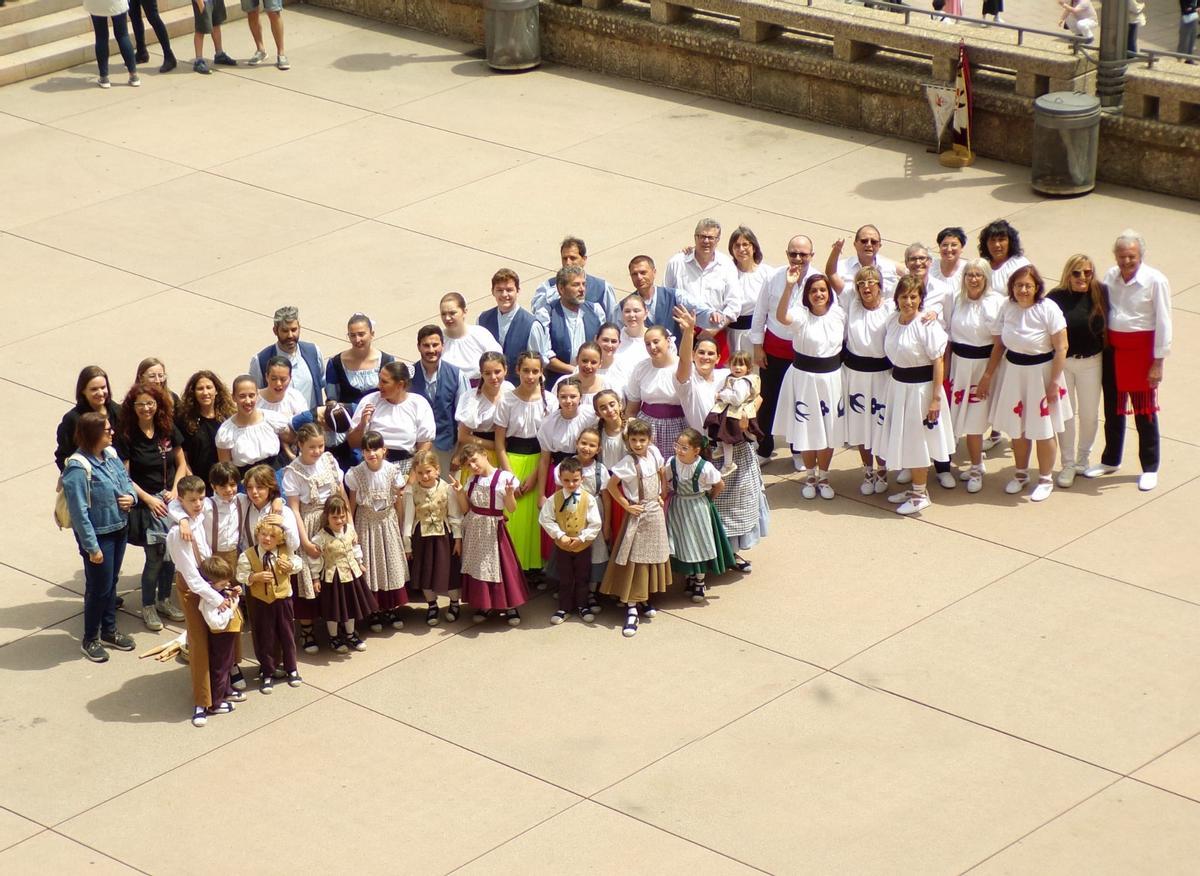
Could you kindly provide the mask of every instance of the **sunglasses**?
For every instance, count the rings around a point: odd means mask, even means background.
[[[792,251],[788,250],[786,254],[788,258],[811,258],[814,253],[808,252],[804,252]]]
[[[1071,276],[1076,279],[1089,278],[1093,277],[1093,271],[1089,270],[1071,270]]]
[[[863,245],[872,245],[876,246],[880,245],[880,240],[876,239],[859,239],[859,243]]]

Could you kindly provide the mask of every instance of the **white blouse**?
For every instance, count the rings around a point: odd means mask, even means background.
[[[380,432],[387,448],[412,452],[416,444],[433,441],[437,432],[432,409],[428,401],[421,395],[411,392],[398,404],[387,402],[378,391],[364,396],[356,408],[352,420],[352,428],[356,428],[362,420],[363,413],[367,405],[374,405],[375,409],[367,430]]]
[[[939,314],[939,320],[945,329],[948,325],[952,303],[962,288],[962,278],[966,265],[966,259],[958,258],[954,271],[948,276],[942,273],[940,259],[935,257],[931,261],[925,284],[926,298],[923,306],[924,310],[936,310]]]
[[[644,337],[633,337],[627,334],[626,329],[622,328],[620,338],[620,343],[613,356],[613,363],[610,370],[620,372],[623,376],[622,381],[627,382],[629,376],[637,364],[648,359],[650,355],[646,349]]]
[[[482,392],[468,391],[460,395],[455,414],[456,422],[474,432],[490,432],[494,430],[494,420],[497,408],[515,388],[506,381],[501,384],[500,392],[495,403],[489,400]]]
[[[694,474],[696,468],[702,461],[699,457],[691,463],[685,463],[673,455],[668,462],[667,482],[670,490],[672,479],[669,464],[674,461],[675,467],[675,476],[679,482],[690,482]],[[716,465],[708,463],[700,470],[699,481],[701,491],[705,492],[716,484],[721,482],[722,478],[719,470]]]
[[[625,443],[623,433],[611,435],[601,426],[601,440],[600,459],[610,468],[628,454],[628,449]]]
[[[656,367],[648,357],[636,366],[630,374],[626,392],[628,401],[656,404],[680,405],[680,399],[675,374],[678,363],[673,359],[666,366]]]
[[[992,326],[992,335],[1000,337],[1005,348],[1017,353],[1029,355],[1043,354],[1053,350],[1052,336],[1066,328],[1065,318],[1060,308],[1050,300],[1043,299],[1026,308],[1011,300],[1005,299]]]
[[[655,445],[651,444],[647,447],[646,455],[637,459],[628,453],[610,469],[612,476],[618,478],[628,500],[637,503],[639,481],[641,477],[647,477],[656,473],[664,464],[664,459],[661,453]]]
[[[887,356],[896,367],[906,368],[930,365],[934,359],[939,358],[944,354],[948,339],[939,322],[933,321],[925,325],[919,313],[908,325],[901,324],[898,312],[889,321],[886,328],[884,348]]]
[[[494,427],[504,428],[506,437],[533,438],[537,436],[539,427],[550,415],[558,410],[557,398],[551,392],[544,392],[540,395],[535,395],[531,401],[523,401],[515,391],[504,397],[496,409],[494,416]]]
[[[793,348],[796,353],[819,358],[824,358],[836,355],[841,351],[845,332],[846,311],[841,307],[832,303],[824,315],[817,316],[801,303],[797,302],[790,308],[789,313],[793,321],[790,326]]]
[[[289,385],[285,391],[282,399],[278,402],[269,402],[260,391],[257,402],[257,409],[277,413],[289,420],[308,409],[307,399],[293,387]]]
[[[510,472],[497,469],[490,475],[478,477],[473,476],[469,483],[474,482],[474,488],[468,491],[469,506],[495,510],[502,510],[504,506],[504,495],[508,484],[512,483],[514,490],[520,487],[520,479]],[[492,479],[495,478],[495,506],[490,505]],[[451,502],[455,501],[451,496]]]
[[[378,471],[372,471],[365,461],[348,470],[345,476],[345,487],[354,493],[355,502],[359,505],[364,505],[377,512],[381,512],[394,505],[405,485],[407,478],[401,471],[399,466],[385,460]]]
[[[991,290],[1007,298],[1008,292],[1008,280],[1015,271],[1022,267],[1030,264],[1029,260],[1023,256],[1012,256],[998,267],[992,269],[991,278]]]
[[[759,299],[768,280],[776,269],[764,262],[756,266],[755,270],[748,272],[743,272],[735,269],[737,277],[736,295],[740,305],[739,317],[754,314]]]
[[[474,380],[480,376],[479,361],[484,352],[502,352],[502,348],[493,335],[485,328],[477,324],[469,324],[463,338],[453,338],[444,334],[442,360],[457,367],[465,380]]]
[[[964,294],[954,297],[950,312],[950,337],[953,342],[974,346],[991,345],[994,341],[992,327],[1001,308],[1007,299],[989,290],[973,301]]]
[[[282,471],[282,490],[285,497],[298,497],[303,504],[322,504],[335,493],[342,480],[341,471],[332,455],[326,451],[315,464],[309,465],[296,458]]]
[[[895,306],[892,300],[884,298],[874,310],[864,308],[856,292],[850,292],[848,312],[845,329],[846,346],[851,353],[862,357],[881,358],[885,355],[883,350],[885,329],[891,314],[895,312]]]
[[[562,452],[574,452],[579,436],[583,430],[598,423],[594,412],[589,413],[581,408],[574,417],[567,419],[562,416],[561,410],[555,411],[544,419],[537,431],[537,439],[542,451],[547,453]]]
[[[217,448],[230,451],[233,464],[242,467],[276,456],[280,450],[280,441],[278,435],[289,428],[289,419],[271,411],[261,411],[261,421],[252,425],[243,427],[238,425],[233,417],[222,423],[218,430],[215,440]]]
[[[726,369],[714,369],[708,380],[703,379],[694,365],[689,379],[686,383],[675,382],[678,395],[688,426],[703,433],[705,419],[715,404],[717,393],[724,384],[730,372]]]

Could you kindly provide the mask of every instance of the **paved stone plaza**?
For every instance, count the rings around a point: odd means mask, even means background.
[[[0,482],[0,872],[295,873],[301,872],[478,873],[1070,873],[1193,872],[1200,855],[1200,590],[1194,520],[1200,501],[1200,274],[1196,273],[1197,203],[1107,186],[1080,200],[1048,201],[1030,191],[1028,169],[986,161],[948,172],[920,145],[823,126],[555,66],[519,76],[494,75],[461,44],[302,6],[286,12],[291,71],[241,68],[211,76],[146,74],[143,88],[96,89],[94,65],[0,89],[0,399],[8,422]],[[53,434],[83,364],[103,364],[119,398],[144,355],[164,357],[175,390],[202,365],[232,378],[268,340],[275,306],[298,304],[306,335],[328,355],[345,348],[344,321],[357,308],[377,319],[380,347],[408,359],[442,292],[460,289],[479,312],[495,268],[509,264],[525,279],[523,302],[553,266],[564,233],[583,235],[593,253],[588,269],[628,290],[625,262],[640,251],[664,261],[707,215],[753,227],[776,265],[792,232],[811,234],[822,262],[831,242],[869,220],[881,228],[888,256],[952,223],[975,231],[1004,216],[1020,230],[1029,256],[1053,278],[1072,251],[1090,252],[1106,268],[1113,237],[1130,224],[1149,238],[1148,259],[1173,281],[1176,343],[1166,366],[1161,487],[1139,494],[1132,445],[1121,474],[1059,490],[1041,506],[1003,494],[1008,444],[992,451],[983,493],[932,489],[933,506],[917,519],[899,519],[882,499],[861,499],[856,453],[835,457],[834,502],[805,502],[786,458],[768,466],[772,535],[753,552],[754,574],[720,578],[703,608],[674,593],[634,640],[622,639],[612,608],[595,625],[549,626],[550,598],[530,603],[523,627],[425,626],[417,609],[404,630],[371,636],[367,653],[302,660],[306,687],[258,695],[199,731],[190,725],[188,668],[117,653],[103,666],[80,656],[82,566],[71,535],[53,527]],[[127,611],[119,622],[143,651],[178,632],[150,633]],[[128,551],[121,591],[134,595],[143,555]],[[225,47],[244,59],[252,44],[235,21]]]

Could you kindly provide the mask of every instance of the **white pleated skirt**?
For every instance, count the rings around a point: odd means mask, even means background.
[[[1064,430],[1064,423],[1073,416],[1068,395],[1060,382],[1058,403],[1054,405],[1046,404],[1045,386],[1052,372],[1053,362],[1030,365],[1021,365],[1006,361],[998,384],[994,390],[990,417],[993,427],[1012,436],[1036,440],[1052,439]]]
[[[842,370],[843,394],[843,407],[845,414],[845,442],[852,446],[860,446],[869,451],[881,442],[886,396],[891,379],[889,371],[863,372],[844,366]]]
[[[883,458],[890,470],[927,468],[933,460],[948,462],[955,446],[954,432],[944,403],[938,419],[932,426],[925,424],[933,389],[930,382],[906,383],[890,378],[886,398],[886,405],[881,447],[875,448],[875,454]]]
[[[976,390],[988,364],[988,359],[974,359],[951,355],[949,408],[953,433],[959,438],[969,435],[986,435],[990,423],[990,400],[977,398]],[[992,382],[993,391],[1001,385],[1006,363],[1002,360]]]
[[[798,451],[817,451],[830,448],[839,448],[845,443],[845,423],[841,369],[827,373],[811,373],[790,366],[781,387],[772,434],[784,436],[789,444]]]

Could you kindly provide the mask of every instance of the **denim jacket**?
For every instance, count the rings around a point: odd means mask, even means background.
[[[122,530],[127,524],[127,514],[118,507],[117,500],[118,495],[132,495],[136,501],[136,492],[122,462],[111,447],[105,450],[102,460],[88,454],[83,454],[92,467],[90,482],[91,503],[88,505],[88,479],[86,471],[75,461],[67,460],[62,478],[63,488],[69,507],[73,530],[81,550],[88,555],[99,549],[97,536]]]

